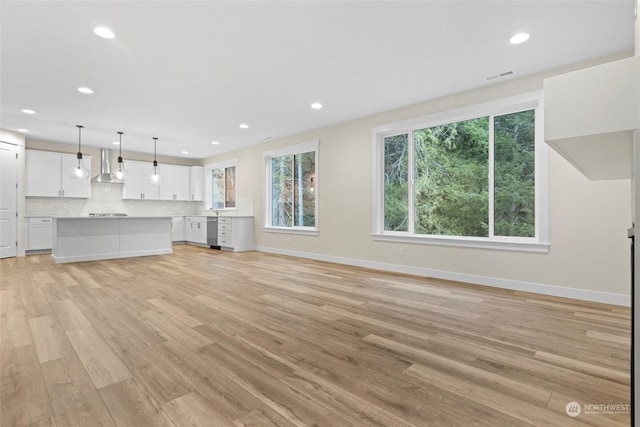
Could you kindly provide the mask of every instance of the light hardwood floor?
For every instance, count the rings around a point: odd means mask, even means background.
[[[608,415],[600,406],[588,413],[586,404],[629,404],[630,309],[422,278],[254,252],[233,254],[189,246],[176,246],[172,255],[57,265],[46,254],[0,260],[1,426],[85,426],[102,425],[135,426],[344,426],[525,426],[629,426],[629,412]],[[582,413],[575,418],[566,415],[566,405],[573,400],[581,404]]]

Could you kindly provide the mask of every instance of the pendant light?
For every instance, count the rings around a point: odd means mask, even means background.
[[[75,125],[78,129],[79,135],[79,146],[77,156],[78,163],[74,166],[69,169],[68,173],[71,178],[78,180],[88,180],[90,175],[89,169],[84,166],[82,161],[83,157],[81,150],[81,131],[84,126],[80,125]]]
[[[118,163],[118,167],[117,171],[111,173],[111,178],[115,180],[122,181],[126,181],[129,175],[128,172],[124,169],[124,165],[122,155],[122,138],[123,132],[119,131],[121,132],[117,132],[119,135],[119,150]]]
[[[158,172],[158,163],[156,159],[157,149],[157,142],[158,138],[157,137],[153,137],[154,143],[154,153],[153,170],[153,174],[149,176],[149,180],[152,184],[157,185],[159,185],[162,179],[161,175]]]

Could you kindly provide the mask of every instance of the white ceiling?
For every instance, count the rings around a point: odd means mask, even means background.
[[[27,138],[77,144],[77,124],[84,124],[83,145],[113,148],[119,131],[124,131],[123,151],[153,152],[153,137],[158,137],[158,154],[180,157],[202,158],[254,144],[269,138],[283,137],[512,78],[633,49],[634,0],[585,1],[460,1],[314,2],[122,1],[110,2],[62,1],[42,2],[0,1],[1,128],[29,130]],[[117,35],[112,41],[95,36],[92,29],[96,26],[107,26]],[[509,37],[523,30],[531,34],[531,40],[521,45],[509,45]],[[490,81],[486,77],[513,70],[513,76]],[[90,96],[76,92],[79,86],[88,86],[96,92]],[[313,111],[309,105],[318,100],[325,108]],[[35,116],[20,112],[24,108],[36,110]],[[242,131],[238,124],[247,123],[251,128]]]

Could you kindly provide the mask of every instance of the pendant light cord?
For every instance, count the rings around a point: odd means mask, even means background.
[[[116,133],[120,134],[119,135],[119,152],[118,163],[123,163],[122,156],[122,145],[121,143],[123,132],[120,131]]]
[[[77,159],[80,160],[82,160],[81,143],[81,131],[84,126],[80,125],[76,125],[79,131],[79,147],[77,155]]]
[[[154,168],[158,166],[157,161],[157,142],[158,138],[157,137],[153,137],[154,141],[154,160],[153,164]]]

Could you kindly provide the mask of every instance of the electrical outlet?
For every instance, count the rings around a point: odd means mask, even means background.
[[[403,248],[399,248],[398,251],[399,256],[402,257],[404,256],[404,250]]]

